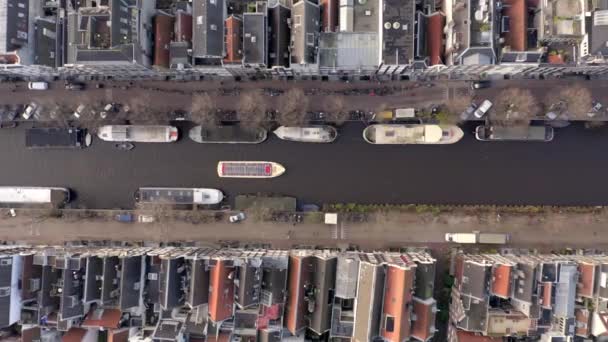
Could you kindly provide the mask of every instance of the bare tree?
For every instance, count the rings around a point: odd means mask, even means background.
[[[207,127],[211,127],[219,125],[219,122],[217,114],[217,105],[215,99],[206,93],[200,93],[192,96],[191,113],[191,120],[195,123]]]
[[[507,88],[500,93],[492,111],[491,119],[494,123],[498,124],[514,126],[524,126],[529,125],[530,120],[538,115],[540,108],[536,99],[529,90],[517,88]]]
[[[587,114],[590,110],[592,106],[592,97],[590,92],[588,88],[583,86],[567,87],[562,88],[559,92],[559,98],[565,105],[565,109],[568,115],[572,118],[576,118],[583,119],[587,118]]]
[[[277,120],[281,125],[292,126],[304,125],[307,121],[307,112],[309,104],[308,99],[302,89],[298,88],[293,88],[280,96],[278,102],[278,115]]]
[[[339,126],[345,123],[348,120],[349,114],[347,110],[346,112],[344,98],[338,95],[334,95],[329,98],[329,102],[327,104],[327,108],[329,121],[333,122]]]
[[[237,114],[241,125],[246,128],[256,129],[264,126],[267,121],[267,106],[265,100],[258,91],[254,91],[250,92],[247,92],[241,95],[239,101],[237,109]]]

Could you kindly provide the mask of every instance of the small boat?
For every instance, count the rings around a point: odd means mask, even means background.
[[[225,178],[273,178],[282,175],[286,169],[280,164],[274,162],[260,161],[220,161],[217,168],[218,176]]]
[[[277,137],[284,140],[300,142],[321,143],[332,143],[337,137],[337,131],[334,127],[327,125],[315,125],[311,126],[280,126],[273,132]]]
[[[463,138],[464,132],[458,126],[452,125],[407,124],[375,124],[367,127],[363,132],[363,137],[365,141],[371,144],[452,144],[457,142]]]
[[[123,151],[127,151],[131,150],[135,147],[134,144],[133,144],[129,142],[119,142],[121,143],[116,143],[115,146],[117,149]]]
[[[267,136],[267,132],[264,128],[246,129],[236,125],[233,126],[223,126],[211,128],[205,128],[201,126],[194,126],[189,132],[189,138],[198,143],[225,143],[236,144],[240,143],[249,144],[257,144],[266,140]]]

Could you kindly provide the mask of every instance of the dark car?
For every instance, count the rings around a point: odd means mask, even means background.
[[[84,83],[74,82],[66,82],[65,87],[66,90],[83,90],[85,89],[85,85]]]
[[[476,90],[474,89],[479,89],[488,88],[491,86],[491,82],[486,80],[487,81],[478,81],[471,83],[471,89]]]
[[[13,128],[17,126],[17,122],[13,121],[16,116],[16,112],[12,110],[12,108],[8,106],[3,106],[1,107],[0,108],[0,128]]]

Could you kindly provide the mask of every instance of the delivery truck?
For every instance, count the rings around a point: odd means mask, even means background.
[[[446,233],[445,238],[446,242],[451,242],[465,244],[504,244],[508,243],[510,239],[510,235],[506,233],[482,233],[478,231],[474,231],[470,233]]]

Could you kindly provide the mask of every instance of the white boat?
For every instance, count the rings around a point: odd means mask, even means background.
[[[225,178],[273,178],[282,175],[286,169],[280,164],[274,162],[260,161],[219,161],[217,168],[218,176]]]
[[[109,125],[99,127],[97,135],[101,139],[106,141],[121,142],[147,142],[162,143],[173,142],[178,139],[178,130],[176,127],[167,125]]]
[[[135,195],[136,201],[140,203],[174,204],[196,204],[209,205],[218,204],[223,200],[224,196],[220,190],[209,188],[176,188],[154,187],[147,187],[145,188],[139,188]]]
[[[452,144],[457,142],[463,138],[464,132],[458,126],[452,125],[407,124],[377,124],[368,126],[363,133],[364,140],[371,144]]]
[[[332,143],[337,137],[337,131],[334,127],[327,125],[315,125],[311,126],[280,126],[273,132],[277,137],[284,140],[300,142],[321,143]]]
[[[22,187],[0,186],[0,203],[5,204],[45,204],[62,205],[70,201],[70,190],[62,187]]]

